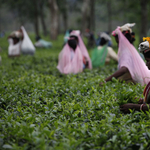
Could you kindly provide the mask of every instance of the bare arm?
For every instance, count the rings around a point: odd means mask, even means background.
[[[150,109],[150,104],[148,104],[148,106],[145,104],[137,104],[127,103],[129,104],[125,104],[120,106],[120,110],[124,113],[130,113],[130,109],[133,110],[146,112],[147,111]]]
[[[118,62],[118,56],[114,50],[110,47],[108,47],[108,51],[110,58],[111,58],[116,61]]]
[[[122,67],[113,74],[104,80],[107,81],[105,82],[111,81],[113,77],[117,78],[121,76],[127,72],[128,70],[126,67]]]
[[[7,56],[11,58],[15,57],[19,57],[21,55],[19,54],[17,55],[9,55]]]

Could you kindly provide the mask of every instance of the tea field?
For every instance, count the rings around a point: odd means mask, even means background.
[[[100,87],[98,84],[117,69],[117,64],[111,60],[111,64],[100,68],[89,70],[88,69],[83,72],[78,74],[64,75],[60,74],[56,68],[58,61],[58,54],[62,48],[63,35],[56,41],[52,41],[54,47],[50,49],[36,49],[36,52],[34,56],[23,56],[16,58],[7,58],[7,50],[8,44],[6,38],[0,38],[0,46],[2,50],[0,54],[2,57],[2,63],[0,66],[0,149],[27,150],[87,150],[91,149],[98,150],[139,150],[150,149],[150,112],[145,113],[141,112],[131,112],[131,114],[124,114],[120,112],[119,107],[122,104],[129,102],[137,103],[139,101],[134,99],[134,97],[143,97],[142,93],[144,88],[140,84],[135,85],[120,83],[113,78],[113,82],[109,82]]]

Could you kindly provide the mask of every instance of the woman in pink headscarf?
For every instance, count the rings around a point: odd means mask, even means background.
[[[80,36],[80,31],[76,30],[73,30],[70,34],[68,41],[65,45],[61,52],[60,52],[59,56],[59,60],[57,68],[61,73],[66,74],[73,73],[75,74],[83,71],[84,68],[88,68],[91,69],[92,67],[90,58],[86,48]]]
[[[121,81],[123,81],[135,83],[139,83],[142,85],[148,84],[148,83],[150,80],[150,72],[146,66],[143,60],[135,48],[132,44],[133,42],[132,35],[132,31],[130,27],[134,26],[135,24],[136,23],[130,24],[128,23],[121,27],[117,27],[117,29],[111,33],[115,36],[116,40],[116,41],[118,44],[119,49],[118,50],[118,60],[119,58],[118,70],[113,74],[107,78],[106,77],[105,82],[111,81],[113,77],[114,77],[120,80]]]
[[[120,110],[124,113],[130,113],[130,109],[133,110],[140,111],[144,111],[144,112],[149,110],[150,109],[150,81],[145,88],[143,93],[144,97],[144,99],[140,98],[139,102],[138,104],[128,103],[120,106]],[[150,45],[148,41],[144,41],[146,42],[142,42],[139,46],[139,49],[142,54],[143,52],[144,58],[145,58],[147,67],[150,69]],[[146,103],[149,104],[149,105],[146,105]]]

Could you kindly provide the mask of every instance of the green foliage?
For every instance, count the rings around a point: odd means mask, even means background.
[[[118,149],[149,149],[150,136],[149,121],[150,114],[148,111],[146,114],[139,112],[132,113],[127,115],[122,114],[119,109],[119,105],[124,103],[131,102],[138,103],[133,97],[142,97],[143,87],[138,84],[136,85],[121,83],[115,79],[101,87],[99,85],[100,82],[104,80],[105,77],[113,73],[116,69],[116,64],[112,61],[110,65],[91,70],[86,70],[82,73],[76,74],[64,75],[60,74],[56,68],[58,60],[58,54],[62,47],[62,37],[59,37],[58,41],[52,41],[53,45],[53,49],[37,49],[35,56],[23,56],[11,59],[7,57],[7,47],[6,38],[1,40],[0,44],[3,50],[1,54],[2,58],[2,64],[0,67],[0,134],[0,149],[6,149],[23,150],[27,149],[38,150],[67,149],[67,150],[78,149],[78,150],[85,149],[105,149],[109,150]]]

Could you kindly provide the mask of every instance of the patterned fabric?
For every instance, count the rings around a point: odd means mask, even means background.
[[[144,103],[150,103],[150,91],[149,93],[150,89],[150,81],[145,88],[143,94],[145,96],[144,101]]]

